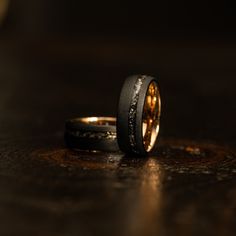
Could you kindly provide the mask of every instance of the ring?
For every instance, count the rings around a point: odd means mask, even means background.
[[[146,155],[147,153],[152,151],[155,145],[159,130],[160,123],[161,105],[160,93],[157,79],[153,77],[144,75],[136,75],[127,78],[124,84],[121,92],[119,104],[118,108],[117,123],[117,136],[118,144],[121,150],[126,153],[141,155]]]
[[[71,119],[66,121],[65,130],[65,142],[67,146],[74,149],[89,150],[111,151],[111,152],[119,150],[116,133],[116,118],[112,117],[86,117],[84,118],[79,118]]]

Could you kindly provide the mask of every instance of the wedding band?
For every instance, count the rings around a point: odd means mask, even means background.
[[[121,150],[126,153],[141,155],[145,155],[153,150],[159,132],[160,120],[161,108],[161,104],[160,93],[158,85],[158,80],[154,77],[143,75],[136,75],[127,78],[124,84],[121,92],[119,104],[118,108],[117,123],[117,136],[118,144]]]
[[[83,118],[79,118],[71,119],[66,121],[65,130],[65,142],[67,146],[74,149],[89,150],[111,151],[115,151],[120,150],[117,143],[116,130],[116,118],[112,117],[87,117]]]

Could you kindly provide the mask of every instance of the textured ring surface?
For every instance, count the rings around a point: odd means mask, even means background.
[[[131,153],[140,155],[144,155],[151,151],[154,148],[159,131],[161,108],[160,92],[157,79],[153,77],[144,75],[135,75],[127,78],[124,84],[121,92],[118,110],[117,119],[117,138],[119,146],[122,151],[127,153]]]
[[[117,142],[116,131],[116,118],[112,117],[86,117],[84,118],[77,118],[66,121],[65,134],[65,142],[68,147],[75,149],[90,150],[113,151],[118,151],[119,149]]]

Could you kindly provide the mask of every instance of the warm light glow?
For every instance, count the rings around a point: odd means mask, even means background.
[[[142,171],[140,174],[140,179],[138,191],[134,193],[135,197],[132,200],[132,208],[127,212],[126,219],[127,225],[125,225],[125,235],[158,235],[157,232],[161,232],[161,224],[160,220],[163,213],[162,206],[163,208],[162,195],[162,189],[161,187],[164,174],[161,167],[156,158],[149,158],[142,167]],[[149,226],[151,225],[155,225],[155,228]]]
[[[143,122],[142,126],[143,132],[143,143],[146,151],[150,151],[153,147],[155,144],[156,139],[159,131],[160,111],[161,109],[160,96],[157,84],[153,81],[149,86],[145,101],[144,109],[143,114]]]
[[[82,118],[78,118],[77,121],[80,122],[93,125],[110,125],[115,126],[116,124],[116,118],[114,117],[86,117]]]
[[[89,122],[97,122],[98,121],[98,117],[90,117],[92,118],[88,118]]]
[[[1,25],[2,21],[4,18],[7,12],[8,4],[9,4],[9,0],[0,0],[0,23]]]

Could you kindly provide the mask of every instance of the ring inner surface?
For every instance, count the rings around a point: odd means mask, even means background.
[[[87,124],[91,125],[106,126],[115,126],[116,124],[116,118],[112,117],[87,117],[83,118],[79,118],[78,121],[81,121],[79,122]]]
[[[154,82],[151,82],[148,88],[146,96],[145,101],[143,112],[142,124],[143,142],[144,147],[147,152],[151,151],[151,150],[155,144],[155,143],[159,130],[160,113],[161,107],[160,95],[158,87],[156,82],[152,81]]]

